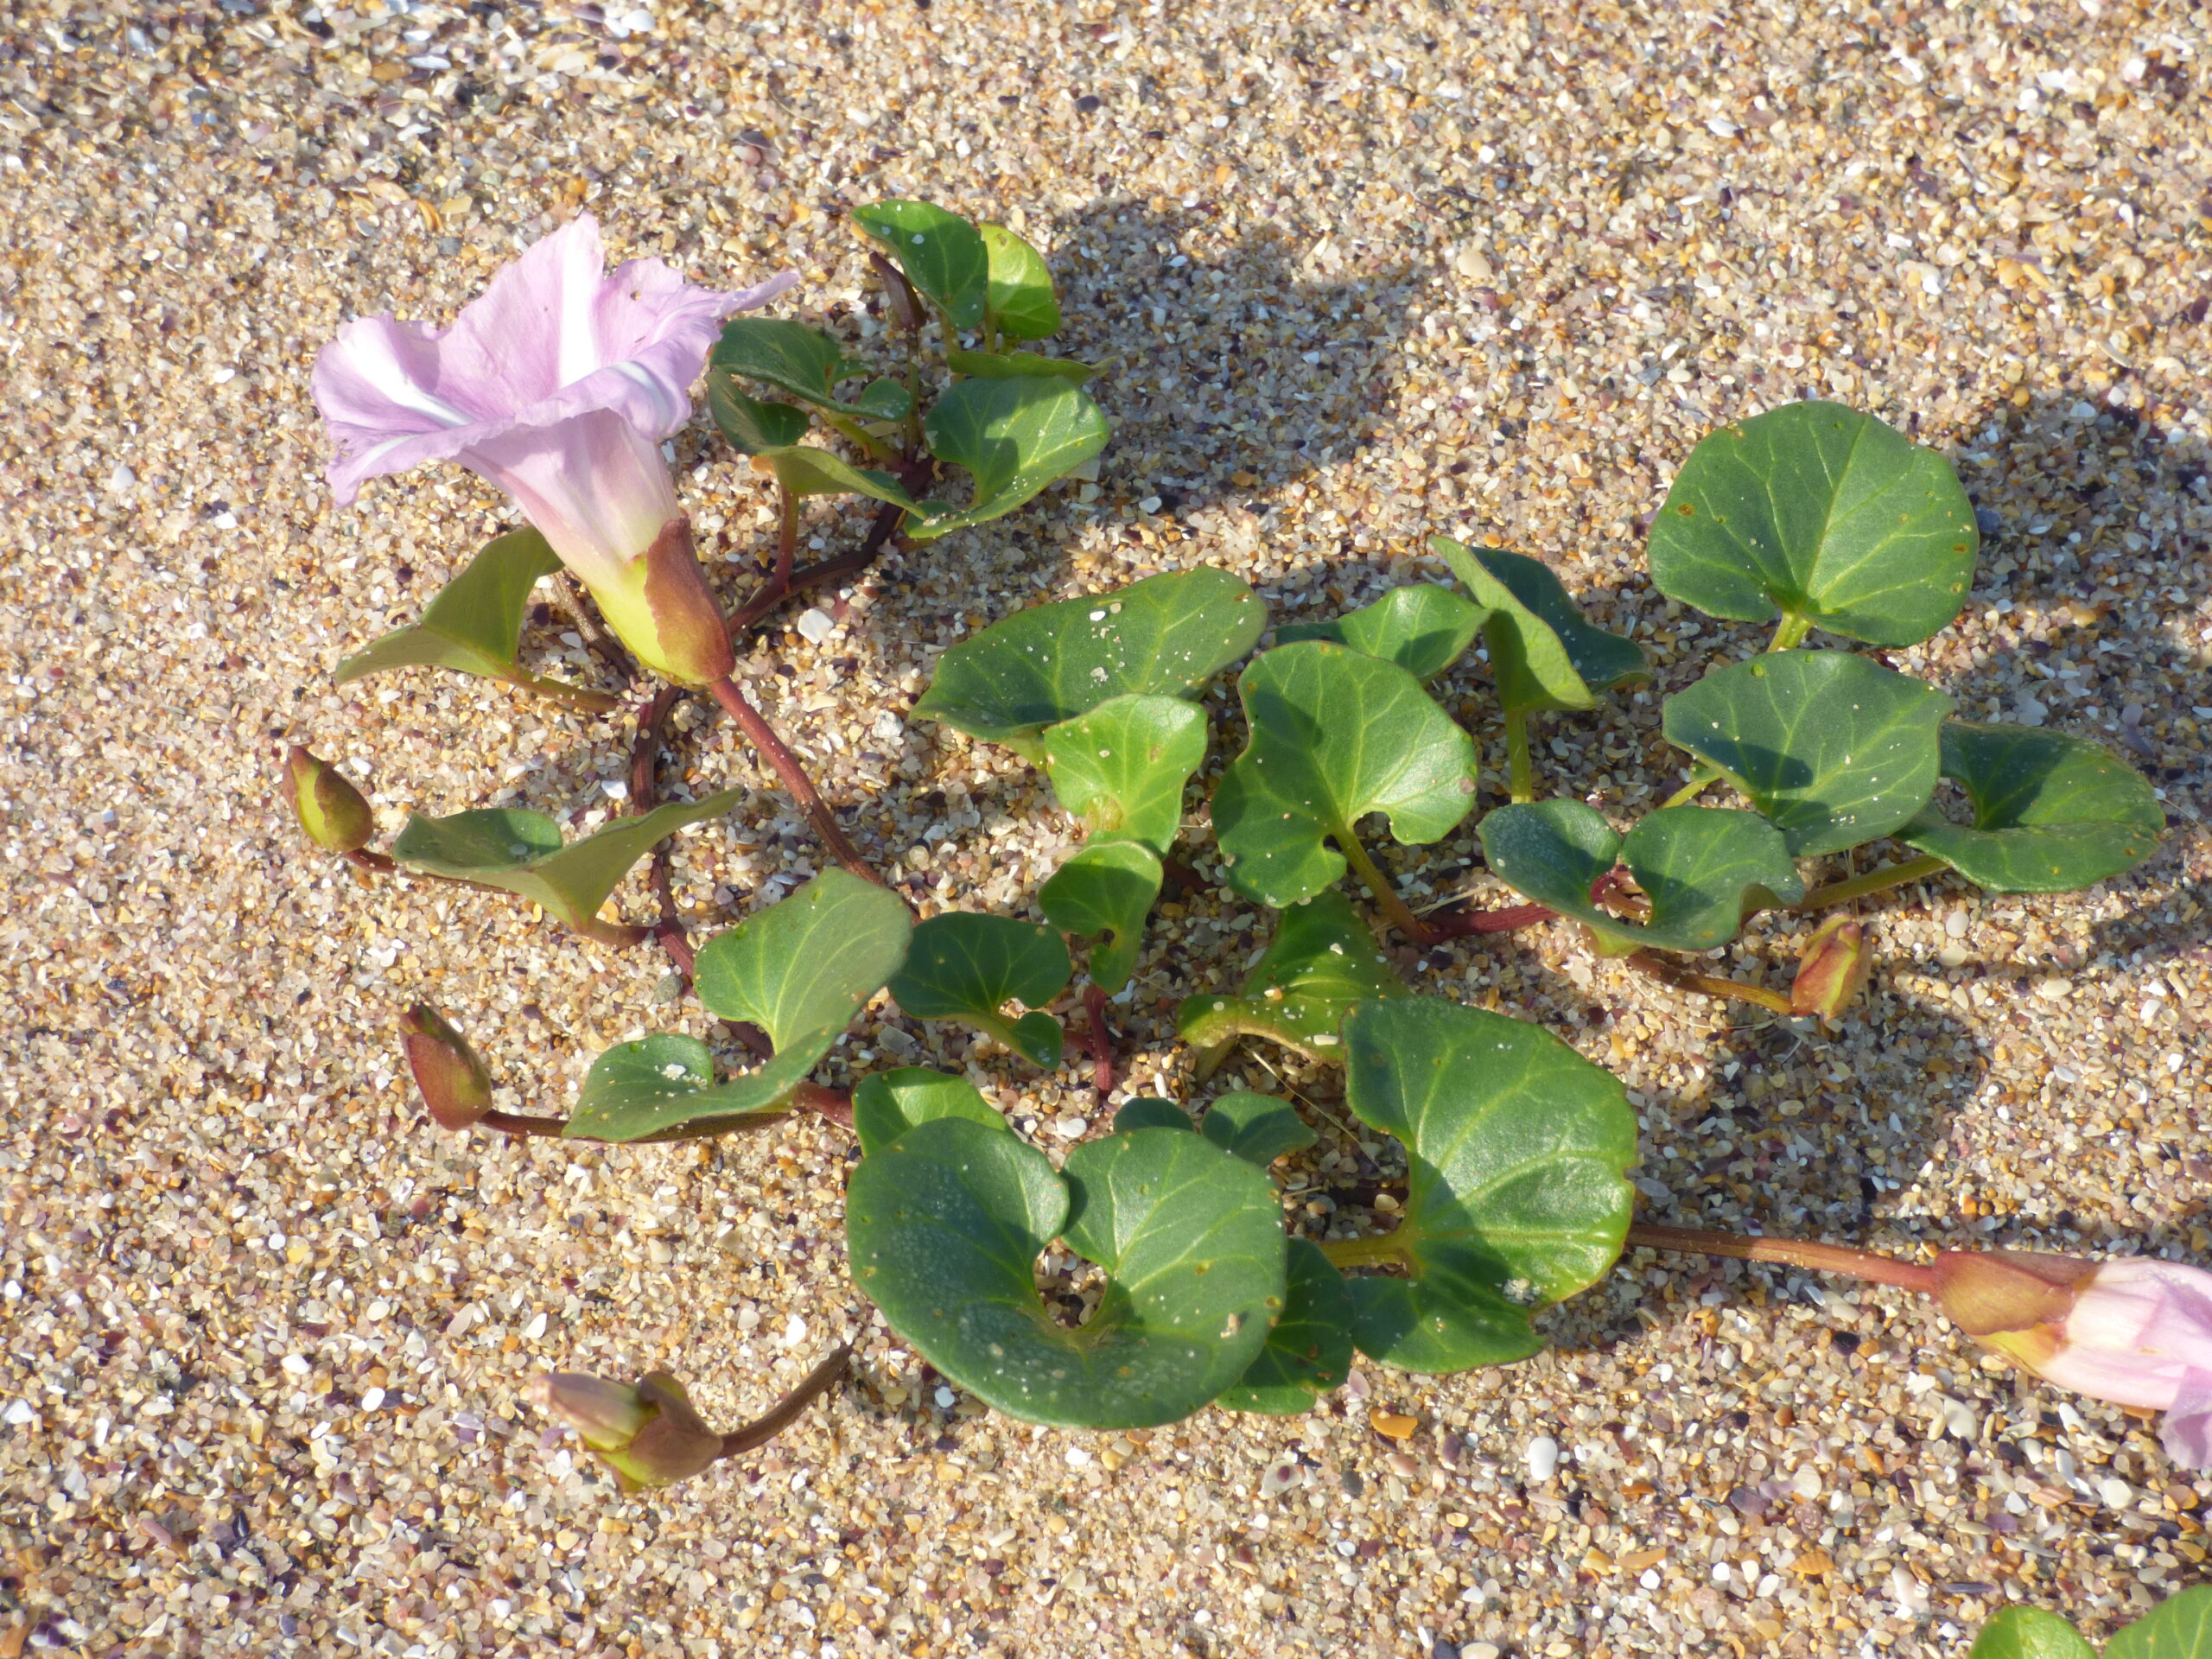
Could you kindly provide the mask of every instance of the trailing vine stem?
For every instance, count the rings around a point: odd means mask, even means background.
[[[1801,1267],[1929,1294],[1937,1288],[1934,1269],[1865,1250],[1815,1242],[1730,1234],[1655,1224],[1632,1224],[1628,1229],[1624,1248],[1644,1247],[1681,1254],[1697,1254]]]
[[[723,1435],[721,1446],[715,1457],[716,1461],[743,1453],[769,1441],[796,1421],[810,1405],[842,1378],[848,1370],[851,1354],[850,1344],[841,1343],[780,1401],[760,1418]]]
[[[1647,950],[1639,950],[1622,958],[1627,966],[1680,988],[1719,997],[1747,1001],[1785,1015],[1797,1013],[1789,998],[1782,993],[1718,976],[1702,974]]]
[[[1876,868],[1814,890],[1791,909],[1808,911],[1831,906],[1941,874],[1951,868],[1947,861],[1929,854],[1898,863]]]
[[[1107,995],[1096,983],[1086,984],[1082,996],[1087,1019],[1086,1046],[1093,1064],[1093,1089],[1102,1104],[1109,1097],[1116,1080],[1116,1064],[1112,1033],[1107,1019]]]
[[[512,1113],[495,1109],[486,1112],[473,1126],[518,1138],[558,1138],[594,1143],[645,1145],[716,1138],[772,1126],[787,1114],[782,1113],[700,1117],[625,1142],[606,1142],[604,1137],[569,1135],[569,1117]],[[850,1129],[852,1119],[850,1092],[809,1082],[801,1084],[790,1096],[790,1110],[819,1116]]]
[[[1369,889],[1390,923],[1412,943],[1424,946],[1436,942],[1440,935],[1412,910],[1375,863],[1356,835],[1348,830],[1338,838],[1344,857]]]
[[[776,772],[785,788],[802,807],[818,836],[839,862],[850,873],[880,887],[887,885],[867,861],[837,822],[834,812],[816,788],[799,760],[730,678],[725,677],[708,684],[707,690],[732,718],[744,737]]]

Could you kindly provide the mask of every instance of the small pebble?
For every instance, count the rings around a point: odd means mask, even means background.
[[[798,632],[810,643],[819,646],[836,631],[836,624],[828,613],[818,608],[810,607],[800,613],[794,625]]]
[[[1540,1435],[1530,1441],[1525,1453],[1530,1478],[1539,1483],[1550,1480],[1557,1470],[1560,1456],[1560,1449],[1556,1440],[1548,1435]]]
[[[1402,1441],[1409,1439],[1418,1429],[1418,1421],[1414,1417],[1376,1408],[1370,1412],[1369,1421],[1375,1432],[1387,1439]]]

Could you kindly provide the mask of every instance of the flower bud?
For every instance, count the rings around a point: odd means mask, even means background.
[[[1863,924],[1841,912],[1830,916],[1815,931],[1802,953],[1791,992],[1791,1007],[1797,1014],[1815,1014],[1833,1022],[1855,1001],[1866,984],[1872,963]]]
[[[407,1058],[429,1112],[441,1127],[453,1130],[466,1129],[481,1120],[493,1108],[492,1084],[486,1069],[463,1036],[429,1004],[416,1004],[402,1018],[403,1039]]]
[[[1947,1313],[1970,1336],[2061,1387],[2124,1405],[2164,1410],[2162,1440],[2170,1456],[2191,1468],[2212,1468],[2212,1272],[2158,1259],[2134,1258],[2098,1263],[2036,1254],[1945,1252],[1933,1263],[1936,1297]]]
[[[287,761],[294,808],[303,830],[317,847],[336,853],[352,853],[365,846],[374,836],[374,823],[369,804],[358,791],[335,767],[296,744],[288,749]]]
[[[707,1468],[721,1455],[725,1439],[707,1427],[692,1408],[682,1383],[667,1372],[655,1372],[633,1387],[582,1374],[552,1374],[536,1378],[528,1392],[536,1405],[566,1421],[613,1472],[625,1491],[633,1491],[668,1485]]]

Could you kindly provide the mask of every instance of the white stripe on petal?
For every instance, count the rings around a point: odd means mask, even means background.
[[[564,235],[558,270],[559,289],[555,299],[558,315],[559,345],[557,364],[559,385],[572,385],[603,365],[595,315],[604,278],[600,241],[591,221],[579,220],[584,230],[572,229]]]
[[[399,362],[388,334],[382,327],[359,326],[340,341],[338,347],[343,364],[373,390],[396,405],[450,428],[470,425],[474,419],[416,383]]]
[[[607,365],[645,391],[654,401],[655,416],[653,425],[656,429],[679,425],[689,412],[689,402],[678,402],[661,378],[635,359],[626,359]]]

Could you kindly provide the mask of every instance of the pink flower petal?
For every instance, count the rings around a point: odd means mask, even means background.
[[[2191,1369],[2185,1373],[2176,1397],[2162,1423],[2161,1440],[2167,1454],[2178,1464],[2196,1470],[2212,1470],[2212,1372]]]

